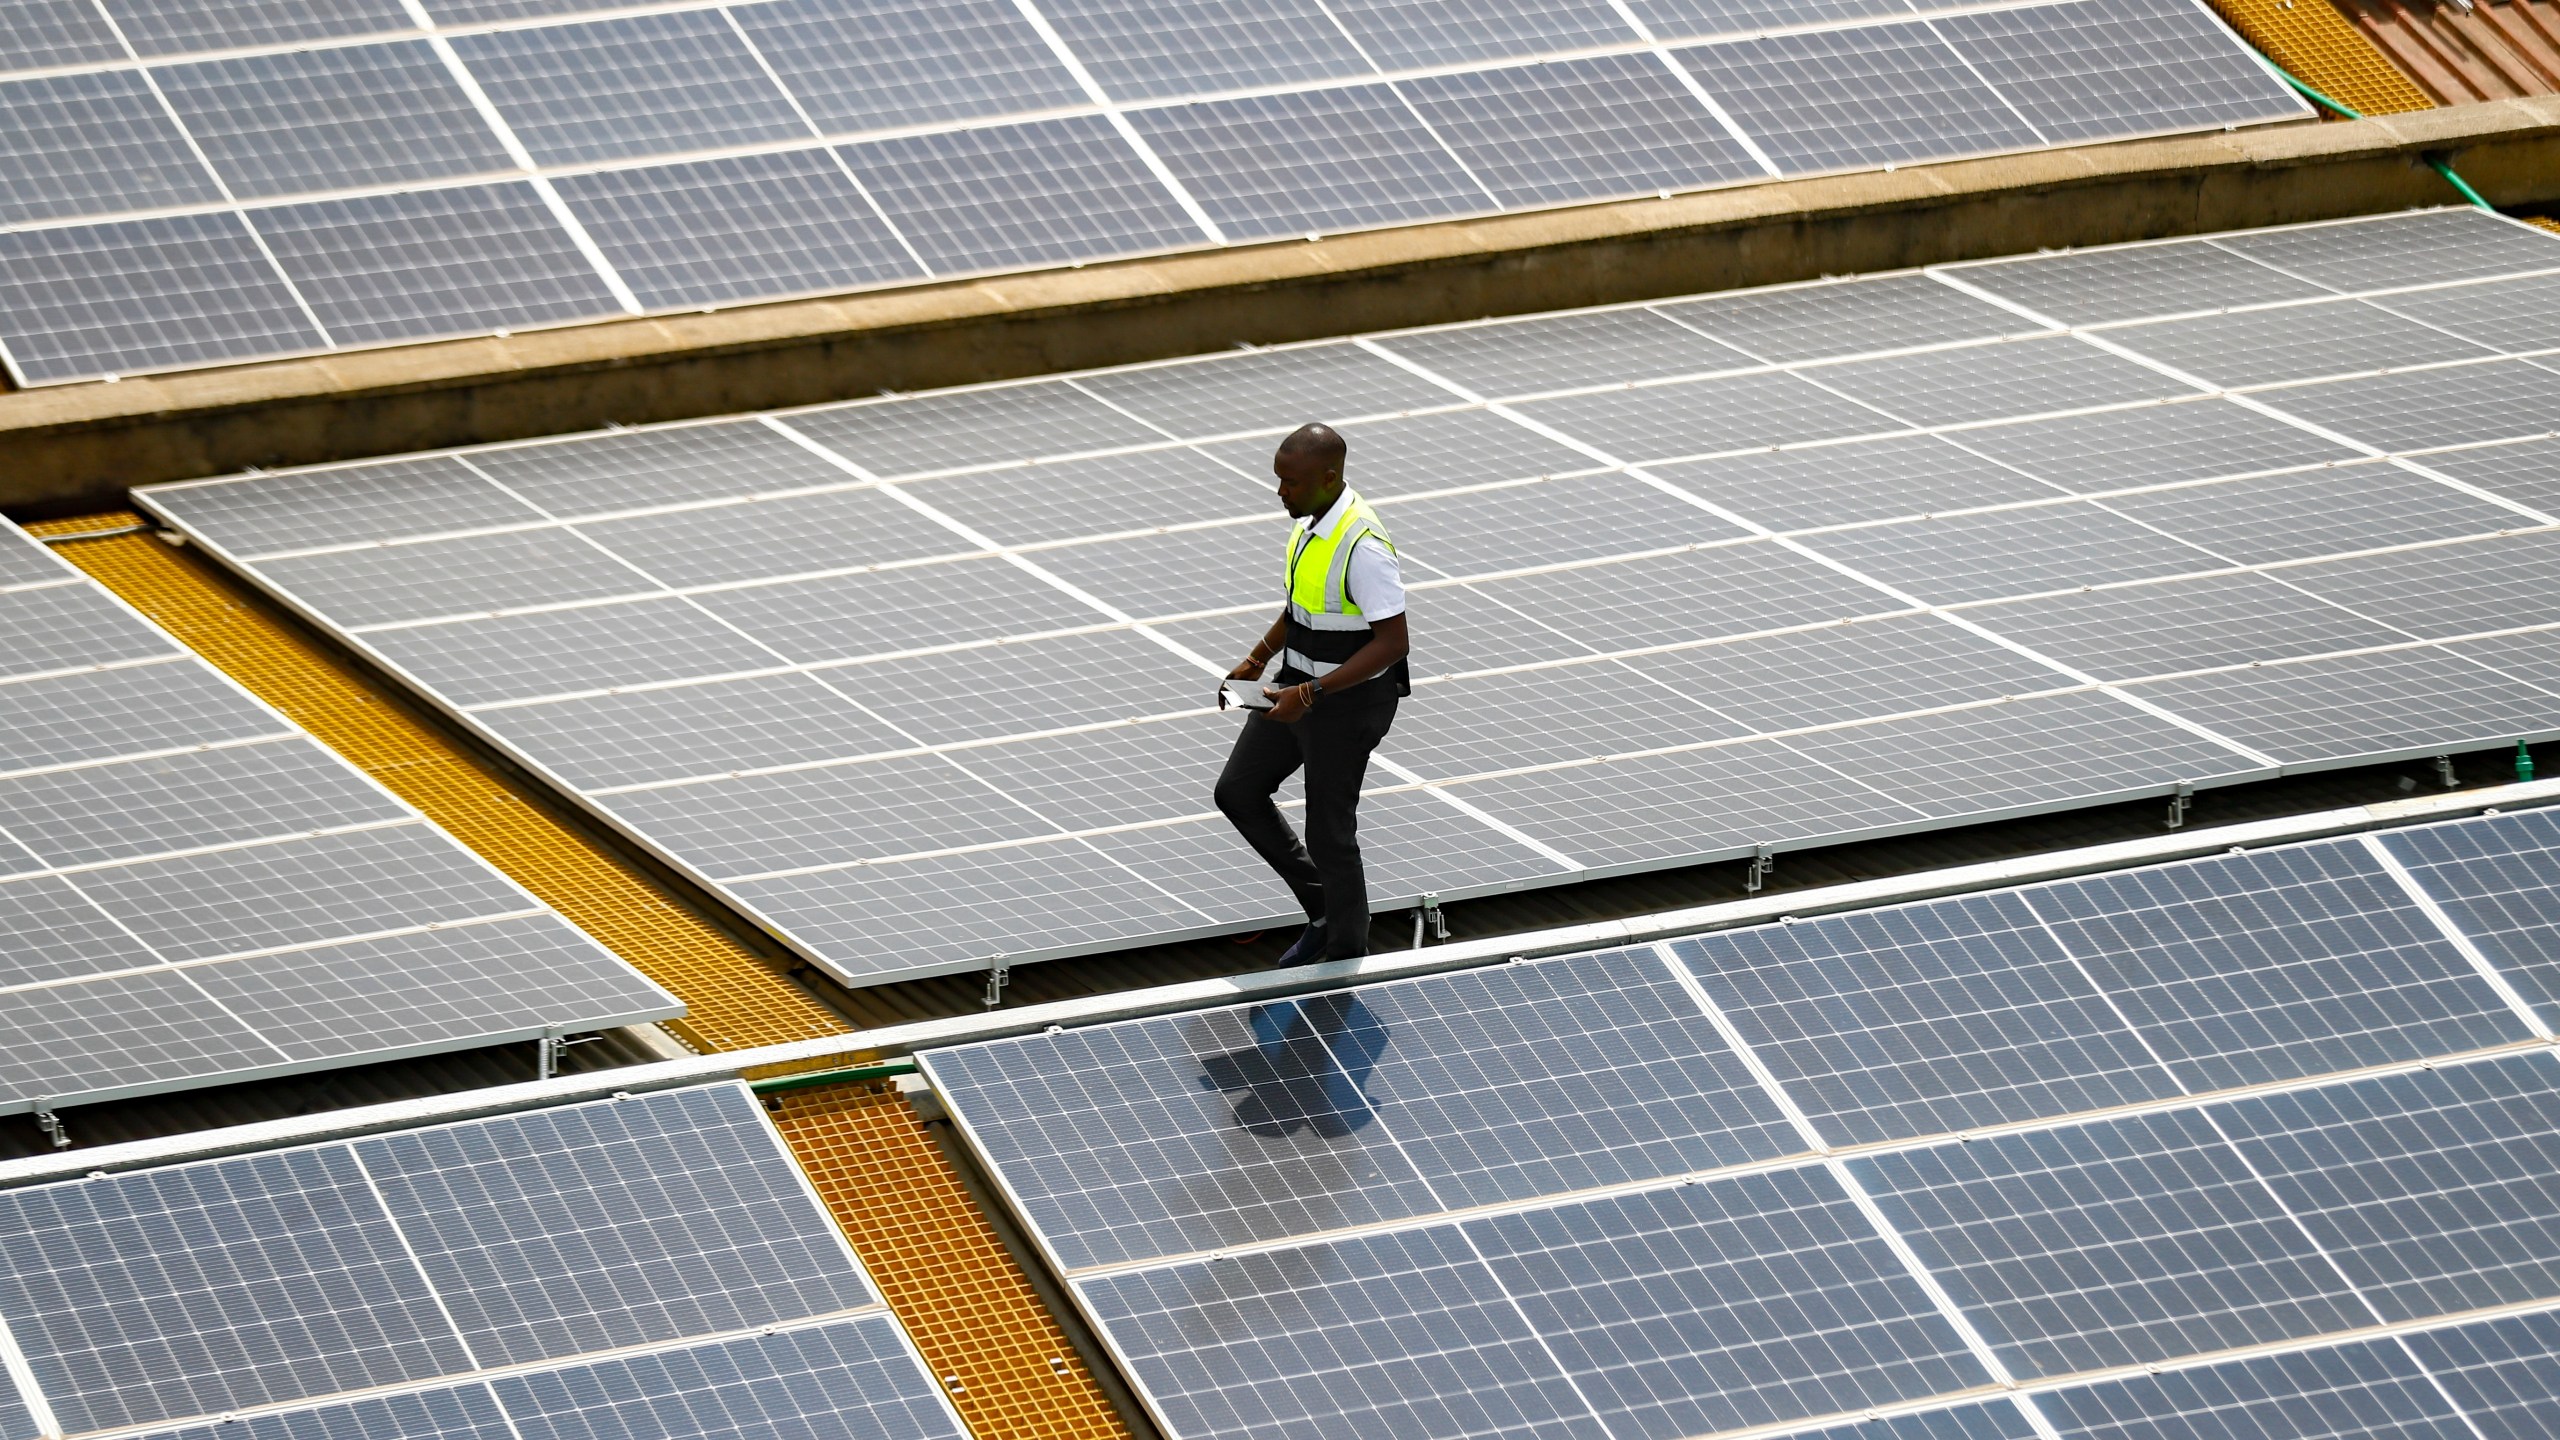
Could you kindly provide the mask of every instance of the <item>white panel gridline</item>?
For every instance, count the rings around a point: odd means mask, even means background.
[[[2311,1066],[2217,1093],[2185,1090],[2157,1059],[2149,1095],[2048,1084],[1992,1123],[1848,1142],[1815,1112],[1828,1083],[1726,1007],[1730,968],[1813,930],[1841,1003],[1800,1008],[1840,1022],[1805,1041],[1871,1096],[1908,1103],[1949,1094],[2008,1003],[2044,1003],[2019,966],[2079,966],[2097,953],[2060,931],[1997,940],[2018,953],[1912,966],[1907,939],[1964,930],[1986,906],[2036,927],[2059,887],[2047,884],[1265,1003],[931,1051],[921,1061],[967,1139],[1174,1440],[1276,1436],[1330,1423],[1430,1436],[1508,1433],[1660,1440],[1710,1436],[2170,1436],[2210,1432],[2451,1438],[2502,1424],[2552,1384],[2519,1377],[2560,1361],[2559,1048],[2499,972],[2509,1026],[2478,1048],[2320,1074]],[[1577,986],[1645,964],[1685,986],[1654,1025],[1712,1024],[1767,1098],[1689,1093],[1700,1121],[1775,1104],[1797,1133],[1750,1158],[1676,1174],[1677,1160],[1583,1189],[1568,1179],[1488,1205],[1443,1193],[1388,1207],[1327,1207],[1326,1180],[1376,1199],[1378,1162],[1447,1174],[1417,1146],[1416,1121],[1446,1106],[1491,1120],[1475,1148],[1527,1158],[1595,1144],[1494,1082],[1484,1035],[1519,973],[1552,970],[1543,1034],[1609,1034]],[[1226,1241],[1142,1220],[1150,1202],[1258,1188],[1216,1164],[1251,1135],[1293,1136],[1292,1209]],[[2534,854],[2548,827],[2534,811],[2252,853],[2315,868],[2449,836],[2464,855]],[[2461,880],[2394,873],[2385,908],[2419,905],[2444,944],[2471,947],[2433,897],[2534,878],[2490,867]],[[2124,871],[2123,880],[2191,874],[2223,904],[2246,903],[2264,877],[2202,861]],[[2105,1070],[2052,1050],[2009,1060],[2054,1081]],[[1605,1136],[1610,1106],[1586,1095],[1585,1120]],[[1542,1062],[1543,1083],[1577,1095],[1574,1077]],[[2077,983],[2104,1010],[2112,994],[2086,970]]]
[[[636,1440],[705,1440],[791,1422],[894,1440],[965,1440],[966,1429],[754,1096],[736,1081],[12,1191],[0,1198],[0,1317],[22,1388],[57,1437],[374,1436],[627,1435]]]
[[[1404,543],[1421,678],[1371,784],[1427,847],[1372,893],[1379,907],[1443,898],[2375,760],[2510,745],[2560,730],[2560,697],[2438,642],[2560,626],[2560,529],[2533,505],[2288,411],[2305,386],[2220,391],[2142,353],[2145,319],[2183,293],[2153,286],[2099,329],[2063,330],[2037,306],[2108,282],[2093,262],[2144,275],[2212,261],[2307,285],[2241,254],[2261,242],[2386,254],[2409,281],[2437,254],[2459,288],[2547,305],[2547,290],[2494,273],[2560,270],[2560,240],[2467,210],[2428,213],[1417,332],[406,461],[155,487],[142,503],[760,918],[804,953],[858,984],[1276,923],[1273,893],[1216,879],[1255,866],[1207,803],[1232,719],[1205,712],[1214,679],[1259,628],[1282,531],[1255,467],[1288,421],[1324,415],[1350,436],[1352,475]],[[1974,351],[2084,356],[2184,392],[2105,397],[2099,409],[1916,426],[1825,389],[1830,373],[1873,374],[1841,323],[1851,317],[1950,375]],[[1698,446],[1683,420],[1735,382],[1788,382],[1821,402],[1803,425],[1782,407],[1730,455],[1661,464]],[[1613,406],[1611,450],[1561,412],[1511,400],[1549,388],[1533,366],[1458,365],[1488,396],[1430,362],[1497,350],[1517,333]],[[2231,538],[2273,532],[2267,485],[2353,496],[2270,561]],[[2057,426],[2148,424],[2123,464],[2087,454]],[[1633,388],[1603,380],[1632,318],[1696,344],[1642,346]],[[2530,405],[2476,416],[2486,455],[2552,424]],[[2489,364],[2560,379],[2547,351],[2395,372],[2452,383]],[[1053,708],[972,699],[1014,675],[1070,682]],[[2252,312],[2271,324],[2360,300],[2323,291]],[[2359,691],[2389,686],[2389,725],[2341,723]],[[1174,834],[1206,839],[1182,866],[1130,865]],[[789,676],[788,724],[736,711]],[[924,893],[940,897],[924,934],[894,916]],[[2126,537],[2140,540],[2142,570],[2110,572]],[[1057,903],[1100,876],[1109,904]],[[1097,664],[1117,678],[1102,692],[1071,683]],[[1676,353],[1708,373],[1661,374]],[[1749,351],[1819,355],[1769,365]]]
[[[1887,3],[1848,28],[1784,2],[1730,5],[1721,23],[1655,36],[1632,12],[1587,2],[1565,13],[1306,3],[1267,13],[1177,2],[1000,6],[983,0],[789,0],[711,8],[691,0],[629,14],[408,11],[378,0],[368,16],[263,15],[182,5],[104,39],[107,52],[0,86],[0,111],[34,117],[0,144],[0,179],[19,181],[0,249],[0,360],[23,385],[821,293],[1533,207],[1638,197],[1836,169],[2304,118],[2311,113],[2197,0],[2009,0],[1991,28],[1934,27]],[[244,226],[227,272],[133,226],[214,221]],[[437,194],[510,174],[532,182],[449,204]],[[307,235],[315,203],[343,210],[329,234]],[[740,178],[766,163],[803,173],[778,182]],[[360,303],[330,299],[356,271]],[[39,304],[38,284],[79,303]]]
[[[238,1080],[674,1017],[684,1006],[402,802],[14,526],[0,524],[0,633],[81,645],[8,645],[42,662],[0,674],[0,709],[12,722],[0,747],[0,1114]]]

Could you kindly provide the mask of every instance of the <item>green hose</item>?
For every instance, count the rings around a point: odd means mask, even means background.
[[[2346,119],[2362,120],[2364,115],[2314,88],[2261,53],[2261,57],[2278,76],[2310,101]],[[2443,177],[2463,199],[2476,207],[2495,214],[2497,210],[2446,162],[2430,159],[2426,162]]]

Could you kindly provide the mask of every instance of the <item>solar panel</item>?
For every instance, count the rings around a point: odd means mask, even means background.
[[[156,56],[412,29],[408,13],[394,0],[346,0],[320,8],[290,0],[228,0],[218,5],[190,4],[180,0],[117,0],[110,11],[116,26],[137,54]]]
[[[549,165],[804,138],[812,134],[739,34],[715,12],[698,11],[620,17],[575,24],[460,35],[451,42],[512,131],[538,163]]]
[[[1679,50],[1676,56],[1785,174],[1800,174],[2035,146],[2043,138],[1927,25],[1908,23],[1779,35]]]
[[[1176,96],[1361,74],[1370,68],[1347,36],[1313,0],[1247,6],[1212,0],[1189,0],[1185,3],[1148,3],[1144,0],[1054,0],[1042,8],[1049,21],[1108,93],[1122,100]]]
[[[1760,166],[1669,68],[1650,55],[1630,54],[1410,80],[1398,87],[1458,159],[1505,205],[1528,205],[1685,189],[1765,175]]]
[[[206,61],[156,70],[152,79],[234,196],[265,197],[513,170],[505,149],[429,44],[409,41],[382,45],[307,50]]]
[[[1299,1426],[1387,1423],[1399,1433],[1601,1433],[1659,1439],[1748,1430],[1820,1440],[2183,1440],[2195,1434],[2447,1440],[2473,1419],[2502,1440],[2537,1434],[2560,1341],[2560,1178],[2554,1056],[2511,1028],[2485,1053],[2457,1025],[2363,1054],[2348,1073],[2306,1086],[2299,1069],[2262,1067],[2228,1093],[2159,1022],[2157,1001],[2084,913],[2180,936],[2163,955],[2216,955],[2236,913],[2269,916],[2264,935],[2369,957],[2223,965],[2301,992],[2364,965],[2386,935],[2406,953],[2452,955],[2446,935],[2372,859],[2374,844],[2414,857],[2505,851],[2512,860],[2464,872],[2468,892],[2537,916],[2552,889],[2532,859],[2560,835],[2539,811],[1710,933],[1658,946],[1528,962],[926,1051],[923,1070],[1171,1437],[1284,1435]],[[2447,910],[2457,927],[2495,935],[2505,923],[2474,903]],[[2448,1329],[2447,1320],[2503,1305],[2526,1312]],[[2196,975],[2165,994],[2211,997],[2217,982]],[[2012,1399],[1982,1399],[1995,1375],[2024,1382]],[[2259,1000],[2248,1013],[2286,1027],[2283,1001]],[[1662,1147],[1689,1124],[1713,1143]]]
[[[2219,385],[2239,387],[2490,356],[2493,350],[2394,315],[2368,302],[2348,301],[2203,316],[2137,325],[2110,333],[2109,339]]]
[[[1111,257],[1198,245],[1204,234],[1122,134],[1105,118],[1088,115],[865,142],[840,152],[895,228],[935,272],[958,273]]]
[[[884,4],[871,0],[786,0],[738,8],[733,16],[750,41],[822,132],[851,134],[933,121],[1052,109],[1083,104],[1088,98],[1017,7],[1002,0],[907,0]]]
[[[739,1437],[797,1425],[819,1433],[956,1438],[966,1433],[752,1097],[736,1082],[24,1189],[0,1197],[0,1308],[43,1396],[67,1432],[158,1426],[174,1440],[238,1433],[266,1440],[443,1440]]]
[[[2217,244],[2183,242],[1249,351],[798,411],[151,490],[144,500],[745,908],[810,959],[865,982],[1268,924],[1287,913],[1214,819],[1209,791],[1236,719],[1208,712],[1210,688],[1266,624],[1283,531],[1265,479],[1278,437],[1307,418],[1335,421],[1406,562],[1421,679],[1374,783],[1372,903],[1392,905],[1998,815],[2099,803],[2383,757],[2484,749],[2550,733],[2560,664],[2534,626],[2560,624],[2548,526],[2375,451],[2364,416],[2331,417],[2353,445],[2179,382],[1958,289],[2026,285],[2048,265],[2111,297],[2115,318],[2157,320],[2267,276],[2282,300],[2303,283]],[[2446,451],[2494,492],[2534,463],[2522,447]],[[2348,298],[2250,311],[2284,355],[2283,318],[2346,314]],[[2504,374],[2501,361],[2391,372],[2380,379]],[[6,745],[89,743],[66,717]],[[2419,248],[2447,242],[2430,219],[2405,231]],[[2039,404],[2112,408],[2020,419]],[[1107,672],[1116,686],[1043,683]]]
[[[1596,0],[1497,0],[1493,3],[1461,3],[1457,0],[1342,0],[1325,7],[1379,67],[1390,71],[1577,50],[1629,42],[1637,38],[1609,5]]]
[[[1200,203],[1228,240],[1241,241],[1454,217],[1498,208],[1498,203],[1413,113],[1390,86],[1371,85],[1206,102],[1133,114],[1140,135]]]
[[[2199,126],[2288,119],[2298,114],[2298,99],[2265,68],[2226,44],[2213,14],[2185,0],[2139,0],[2124,5],[2070,4],[1951,16],[1936,23],[1951,45],[2049,141],[2066,142]]]
[[[837,289],[925,273],[847,173],[824,151],[798,151],[566,177],[557,185],[568,206],[642,305],[653,308]]]
[[[2549,814],[2530,812],[2404,832],[2384,839],[2386,848],[2511,983],[2540,1010],[2546,1026],[2560,1021],[2560,959],[2548,939],[2560,935],[2560,888],[2548,883],[2545,857],[2560,852],[2560,829]]]
[[[0,83],[0,223],[194,204],[218,200],[221,195],[138,74],[108,71],[25,78]]]
[[[236,214],[207,213],[52,229],[0,231],[0,344],[16,381],[33,384],[326,348],[328,342]]]
[[[0,64],[12,70],[121,59],[124,53],[104,15],[94,3],[81,3],[77,0],[11,0],[7,7],[8,23],[0,28]]]
[[[525,1038],[552,1026],[586,1030],[673,1016],[682,1006],[408,808],[12,528],[1,527],[0,575],[46,579],[0,593],[0,626],[34,625],[49,643],[12,643],[0,685],[0,839],[0,900],[6,1060],[0,1060],[0,1110],[24,1110]]]

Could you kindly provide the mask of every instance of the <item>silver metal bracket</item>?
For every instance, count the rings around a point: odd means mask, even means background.
[[[2459,784],[2452,757],[2448,754],[2439,754],[2432,759],[2439,781],[2445,789],[2457,788]]]
[[[33,1102],[33,1117],[40,1130],[49,1140],[53,1148],[58,1150],[71,1147],[72,1142],[63,1123],[55,1111],[49,1098],[40,1098]]]
[[[1424,947],[1426,922],[1433,938],[1443,941],[1451,938],[1443,910],[1434,892],[1425,892],[1418,897],[1414,917],[1413,938],[1410,948],[1417,950]]]
[[[2193,804],[2193,785],[2188,782],[2180,782],[2168,804],[2166,823],[2167,828],[2175,830],[2182,827]]]
[[[1000,954],[990,957],[988,968],[988,979],[984,999],[984,1008],[992,1011],[1001,1005],[1004,990],[1008,982],[1010,969],[1006,956]]]
[[[603,1037],[594,1035],[571,1038],[565,1035],[563,1025],[549,1025],[537,1043],[537,1079],[550,1080],[558,1075],[567,1049],[576,1045],[591,1043]]]
[[[1772,845],[1763,843],[1756,846],[1746,874],[1746,893],[1757,893],[1763,889],[1774,870],[1775,858]]]

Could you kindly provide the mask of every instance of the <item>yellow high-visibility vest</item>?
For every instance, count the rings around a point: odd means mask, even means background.
[[[1395,548],[1382,522],[1357,492],[1346,489],[1332,510],[1332,528],[1318,532],[1315,519],[1301,519],[1291,530],[1286,547],[1287,649],[1282,659],[1285,667],[1319,677],[1332,671],[1367,643],[1372,628],[1346,586],[1352,551],[1363,538],[1373,536],[1393,554]],[[1397,689],[1405,689],[1402,673],[1396,674]]]

